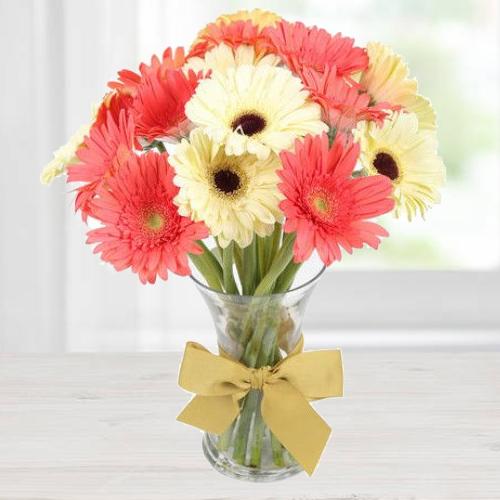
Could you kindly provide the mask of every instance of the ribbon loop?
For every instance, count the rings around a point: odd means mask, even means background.
[[[211,433],[222,434],[239,415],[239,401],[252,389],[263,391],[261,406],[262,418],[266,424],[310,476],[314,470],[331,432],[330,428],[309,404],[309,400],[342,396],[343,383],[341,354],[339,350],[301,352],[302,344],[273,367],[250,368],[228,357],[214,355],[199,344],[189,342],[186,347],[179,375],[179,385],[196,395],[178,416],[178,420]]]

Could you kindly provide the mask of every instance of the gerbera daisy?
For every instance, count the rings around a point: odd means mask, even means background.
[[[169,270],[180,275],[189,275],[188,254],[201,254],[203,249],[195,242],[208,236],[207,228],[201,223],[196,223],[180,215],[172,200],[179,190],[172,182],[174,173],[167,160],[167,155],[149,152],[141,156],[131,156],[99,191],[98,197],[95,201],[95,216],[103,223],[103,227],[88,232],[87,244],[98,243],[93,253],[101,253],[102,260],[111,263],[118,272],[130,267],[134,273],[138,274],[142,283],[155,283],[157,275],[166,281]]]
[[[213,140],[224,143],[226,155],[240,155],[246,152],[257,155],[261,159],[266,159],[272,151],[277,153],[292,146],[295,138],[304,136],[309,133],[316,134],[326,130],[327,126],[321,120],[321,110],[319,106],[308,99],[309,93],[303,89],[303,83],[287,69],[270,66],[245,66],[229,69],[226,73],[214,72],[210,78],[200,82],[195,94],[186,106],[186,114],[191,121],[202,127]]]
[[[112,116],[113,120],[118,124],[120,112],[124,109],[127,116],[130,111],[133,101],[132,95],[124,91],[114,90],[105,95],[97,110],[95,120],[93,126],[99,127],[106,124],[108,112]]]
[[[189,216],[196,221],[204,221],[213,236],[217,237],[221,246],[225,247],[233,240],[241,247],[246,247],[251,243],[254,233],[260,236],[266,236],[272,232],[275,222],[282,218],[278,205],[281,198],[277,188],[278,178],[276,172],[280,165],[278,157],[273,154],[265,160],[259,160],[254,155],[228,156],[224,151],[224,147],[214,141],[200,129],[195,129],[190,133],[189,141],[183,140],[176,148],[170,160],[176,171],[174,182],[181,188],[175,200],[182,215]]]
[[[347,77],[366,68],[368,63],[368,57],[365,50],[355,46],[352,38],[344,37],[339,33],[333,36],[325,30],[317,27],[307,27],[301,22],[292,23],[281,21],[274,27],[266,28],[264,32],[270,40],[273,52],[276,52],[285,63],[295,74],[302,75],[303,68],[311,68],[322,73],[330,66],[335,66],[338,76]]]
[[[306,67],[303,71],[302,78],[306,89],[311,92],[311,99],[321,105],[323,112],[323,120],[327,122],[331,128],[338,130],[349,131],[356,126],[357,122],[363,120],[376,121],[380,126],[387,115],[387,108],[391,107],[382,102],[376,105],[370,105],[370,96],[349,85],[343,78],[338,76],[335,66],[327,68],[324,74]]]
[[[420,128],[431,130],[436,129],[436,116],[429,100],[418,94],[417,81],[409,78],[409,69],[400,56],[394,53],[392,49],[380,43],[370,42],[367,47],[369,62],[368,68],[362,74],[360,81],[361,87],[370,94],[373,102],[377,103],[384,102],[402,106],[406,111],[415,113],[419,120]]]
[[[134,137],[134,122],[124,111],[120,112],[118,123],[114,121],[112,114],[108,111],[105,124],[92,127],[89,135],[85,139],[83,146],[78,149],[77,154],[78,163],[68,166],[68,182],[83,182],[84,184],[76,189],[77,193],[74,209],[82,211],[82,216],[85,221],[88,215],[93,216],[92,203],[100,186],[115,173],[119,165],[133,155]]]
[[[445,182],[445,167],[441,158],[437,153],[437,141],[435,133],[420,128],[417,116],[413,113],[398,112],[391,115],[384,123],[383,127],[379,127],[372,123],[364,122],[360,123],[354,133],[361,147],[360,159],[365,171],[368,175],[381,174],[390,179],[393,185],[393,197],[396,203],[396,216],[405,211],[410,221],[418,210],[422,216],[431,204],[439,202],[440,198],[438,190]]]
[[[139,74],[127,69],[122,70],[118,72],[119,77],[117,81],[108,83],[109,87],[118,91],[121,93],[135,96],[138,88],[144,78],[153,72],[159,72],[162,76],[165,71],[180,68],[185,64],[186,60],[183,47],[178,47],[174,50],[169,46],[163,53],[161,61],[156,54],[152,56],[150,66],[145,63],[141,63],[139,67]]]
[[[230,20],[219,18],[220,20],[209,24],[198,34],[198,38],[191,47],[188,57],[203,57],[206,52],[223,42],[234,49],[242,44],[254,46],[257,57],[262,56],[269,52],[269,42],[267,36],[263,32],[263,28],[252,19]]]
[[[223,42],[206,53],[204,57],[191,57],[183,67],[184,71],[192,70],[196,73],[201,72],[206,75],[211,71],[226,72],[229,68],[233,68],[243,65],[270,65],[275,66],[280,63],[279,57],[273,54],[268,54],[263,57],[258,57],[253,46],[247,45],[240,45],[235,48],[230,47]]]
[[[53,159],[46,165],[44,167],[40,175],[40,181],[44,184],[50,184],[54,178],[58,177],[66,173],[68,165],[79,160],[76,155],[77,151],[83,143],[86,135],[89,133],[90,128],[90,124],[86,124],[81,126],[70,138],[67,143],[56,150],[53,154]]]
[[[238,21],[251,21],[255,25],[262,29],[268,26],[272,26],[282,19],[280,16],[273,12],[256,8],[250,11],[243,10],[230,14],[223,14],[216,19],[215,24],[220,24],[224,23],[227,24]]]
[[[280,206],[286,217],[284,228],[285,232],[290,233],[296,232],[294,247],[294,261],[298,263],[307,260],[315,248],[325,265],[341,259],[341,247],[351,254],[353,248],[361,248],[365,243],[374,248],[378,248],[380,237],[389,235],[381,226],[367,220],[392,210],[394,203],[390,198],[391,192],[391,182],[382,175],[352,179],[351,175],[359,154],[359,146],[353,143],[342,134],[337,134],[331,149],[327,134],[313,137],[307,136],[303,142],[296,140],[295,152],[284,152],[280,154],[284,169],[279,172],[282,182],[279,187],[285,197]]]
[[[157,139],[163,139],[167,140],[184,135],[188,130],[189,125],[185,113],[186,102],[191,98],[197,86],[200,75],[196,75],[192,70],[186,74],[180,69],[174,70],[157,68],[157,70],[149,72],[142,80],[141,84],[137,87],[133,105],[133,116],[136,123],[136,134],[150,141]]]

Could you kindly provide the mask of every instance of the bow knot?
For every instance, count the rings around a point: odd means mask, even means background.
[[[263,420],[276,437],[301,465],[308,474],[312,474],[332,430],[310,405],[308,401],[337,396],[342,396],[343,384],[341,355],[339,350],[302,352],[302,341],[288,356],[272,367],[250,368],[228,357],[214,355],[199,344],[189,342],[186,347],[179,375],[179,385],[185,389],[196,394],[180,414],[177,419],[210,433],[223,434],[240,413],[239,401],[253,389],[262,390],[261,411]]]
[[[265,382],[267,381],[272,370],[271,366],[263,366],[263,367],[251,369],[250,374],[250,385],[252,389],[257,390],[262,390]]]

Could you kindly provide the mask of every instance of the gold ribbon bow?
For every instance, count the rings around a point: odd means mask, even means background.
[[[313,473],[331,432],[330,427],[311,407],[308,401],[343,395],[343,379],[341,353],[337,350],[302,352],[302,342],[288,356],[272,367],[250,368],[224,355],[218,356],[211,353],[198,343],[187,342],[179,376],[179,385],[188,391],[196,394],[176,419],[180,421],[192,425],[210,433],[222,434],[238,416],[240,411],[238,401],[252,389],[262,390],[261,414],[265,423],[309,475]]]

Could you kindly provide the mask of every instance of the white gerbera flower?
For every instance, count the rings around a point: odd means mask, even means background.
[[[398,217],[405,211],[410,221],[418,211],[423,216],[430,205],[440,201],[439,189],[445,183],[445,166],[437,151],[437,141],[435,132],[421,129],[416,113],[396,112],[386,119],[382,127],[377,126],[376,122],[360,122],[354,132],[354,137],[360,145],[360,159],[366,174],[371,175],[381,174],[391,179],[393,186],[393,197],[396,203],[395,213]]]
[[[66,174],[68,165],[79,162],[76,152],[81,145],[83,144],[85,136],[89,135],[90,129],[96,119],[100,104],[93,104],[91,111],[91,118],[90,123],[82,125],[78,129],[69,139],[66,144],[57,149],[53,154],[53,158],[49,163],[45,165],[40,175],[40,180],[42,184],[48,185],[57,177]]]
[[[253,66],[243,65],[236,68],[230,68],[225,73],[214,71],[211,78],[201,81],[195,93],[186,106],[186,114],[189,119],[204,130],[214,141],[225,144],[226,155],[241,155],[247,152],[255,155],[262,160],[266,159],[271,152],[278,153],[291,147],[295,139],[310,134],[318,134],[328,129],[327,125],[321,121],[321,107],[310,101],[308,92],[304,90],[302,82],[287,69],[266,65]]]
[[[261,160],[250,154],[243,154],[239,156],[229,156],[225,154],[223,146],[215,142],[199,128],[192,131],[188,142],[185,138],[175,149],[174,154],[170,156],[169,161],[174,167],[176,172],[174,183],[181,188],[174,201],[178,205],[180,214],[205,223],[213,236],[217,237],[221,246],[225,247],[233,240],[242,248],[251,244],[255,232],[258,236],[267,236],[272,232],[275,222],[281,220],[282,215],[278,205],[282,197],[277,187],[278,177],[276,172],[281,166],[278,156],[272,154],[265,160]]]
[[[409,70],[402,58],[389,47],[377,42],[371,42],[366,46],[369,59],[369,65],[366,71],[362,74],[360,82],[362,87],[369,93],[374,103],[386,102],[392,105],[399,105],[409,112],[415,113],[419,120],[419,128],[423,130],[436,130],[436,115],[429,100],[418,94],[417,80],[409,77]]]
[[[53,153],[53,159],[44,167],[40,176],[40,181],[44,184],[50,184],[53,180],[53,179],[66,173],[68,165],[77,162],[76,151],[82,144],[86,135],[88,135],[91,124],[87,124],[81,126],[70,138],[66,144],[62,146]]]

